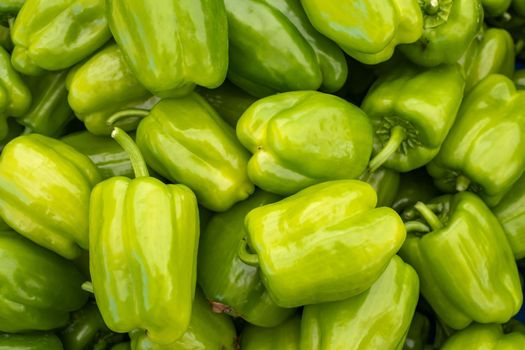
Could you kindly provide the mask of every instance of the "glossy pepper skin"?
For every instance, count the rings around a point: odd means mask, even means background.
[[[363,2],[354,0],[349,1],[325,0],[301,0],[302,5],[312,25],[320,32],[337,43],[346,53],[357,60],[366,64],[376,64],[388,60],[392,55],[396,46],[402,43],[412,43],[419,39],[423,30],[423,17],[417,0],[375,0]]]
[[[494,350],[516,350],[525,348],[525,334],[514,332],[505,335],[503,332],[502,326],[497,324],[474,324],[463,330],[452,335],[445,343],[441,349],[444,350],[475,350],[479,349]]]
[[[493,212],[496,216],[501,224],[509,242],[516,260],[525,258],[525,175],[523,175],[511,188],[502,199],[498,205],[493,208]]]
[[[428,164],[427,169],[439,189],[446,192],[460,191],[466,189],[478,193],[489,206],[495,206],[525,170],[525,159],[522,155],[525,151],[525,92],[517,92],[513,82],[507,77],[500,75],[489,75],[475,86],[473,90],[465,97],[455,123],[446,138],[437,156]]]
[[[380,168],[372,173],[366,171],[357,178],[360,180],[366,182],[371,185],[376,192],[377,196],[377,206],[381,207],[384,206],[391,207],[399,188],[400,180],[400,174],[393,170],[385,168]]]
[[[369,184],[356,180],[339,180],[316,184],[278,202],[253,209],[245,217],[245,228],[248,235],[248,243],[254,253],[239,249],[239,255],[242,260],[259,265],[263,282],[275,303],[283,308],[345,299],[360,293],[369,288],[385,269],[393,255],[398,251],[405,238],[405,229],[399,216],[390,208],[375,208],[377,200],[376,193]],[[367,253],[363,254],[363,246],[367,246]]]
[[[194,191],[200,204],[213,211],[225,211],[237,202],[245,199],[255,190],[246,173],[246,165],[250,156],[236,138],[233,130],[213,109],[201,96],[193,93],[187,96],[175,99],[165,99],[158,103],[140,123],[136,135],[136,141],[143,154],[146,161],[154,170],[169,180],[187,185]]]
[[[287,309],[279,307],[274,303],[261,281],[258,268],[244,263],[237,255],[240,244],[245,235],[244,228],[244,220],[249,211],[260,206],[275,202],[281,198],[279,196],[262,191],[257,191],[245,201],[238,203],[226,212],[214,215],[201,236],[198,255],[198,282],[216,312],[223,312],[235,317],[241,317],[251,324],[262,327],[274,327],[279,325],[293,313],[295,309]]]
[[[94,135],[86,131],[82,131],[64,136],[61,140],[89,158],[97,168],[102,179],[107,179],[116,176],[123,176],[131,178],[133,175],[133,169],[127,152],[115,141],[111,137]]]
[[[0,334],[0,350],[63,350],[64,348],[60,340],[56,335],[48,333],[33,333],[28,334]]]
[[[13,229],[36,243],[69,259],[80,256],[82,249],[88,249],[88,206],[91,189],[100,181],[100,176],[95,166],[87,157],[61,141],[37,134],[30,134],[17,137],[4,148],[0,157],[0,215]]]
[[[176,342],[166,345],[155,344],[150,340],[140,331],[131,333],[131,350],[210,350],[214,349],[221,350],[232,350],[236,349],[236,331],[230,316],[219,314],[213,312],[211,306],[200,291],[196,290],[195,298],[193,304],[191,318],[188,328],[184,333]]]
[[[356,296],[344,300],[327,303],[305,306],[302,317],[301,326],[301,350],[364,349],[402,349],[415,310],[419,295],[419,279],[413,268],[404,262],[398,256],[394,256],[391,260],[386,269],[368,290]]]
[[[410,208],[419,201],[424,202],[428,202],[440,194],[436,187],[432,185],[432,179],[425,170],[424,168],[420,168],[407,173],[401,174],[399,187],[391,206],[397,212],[401,215],[405,210]]]
[[[30,108],[32,99],[30,91],[20,76],[18,72],[14,70],[10,62],[10,56],[4,48],[0,47],[0,140],[6,137],[8,133],[7,117],[19,117],[24,115]]]
[[[67,79],[68,101],[75,114],[86,126],[87,130],[96,135],[110,135],[112,128],[106,123],[110,116],[120,110],[131,108],[151,109],[153,105],[157,103],[159,99],[151,95],[138,81],[125,61],[121,51],[116,45],[109,45],[93,56],[83,64],[71,70]],[[128,118],[113,124],[127,131],[135,129],[138,123],[138,119]]]
[[[459,61],[465,73],[466,81],[465,91],[468,92],[473,88],[475,84],[490,74],[501,74],[510,78],[513,76],[515,63],[515,52],[513,39],[509,32],[504,29],[494,28],[488,28],[481,31],[472,42]]]
[[[74,118],[74,114],[68,103],[67,97],[68,93],[66,87],[66,78],[69,71],[65,70],[56,72],[48,72],[44,75],[39,77],[28,77],[26,80],[31,91],[32,95],[32,103],[29,111],[16,120],[26,127],[26,132],[39,133],[47,136],[56,137],[61,135],[67,123]]]
[[[421,288],[422,294],[432,307],[440,319],[447,325],[455,329],[463,329],[473,321],[481,323],[506,323],[521,308],[523,297],[518,273],[512,250],[496,217],[479,197],[469,192],[462,192],[455,195],[447,195],[436,198],[427,206],[420,202],[415,206],[429,226],[419,221],[406,223],[409,234],[400,252],[404,260],[415,268],[421,280]],[[419,225],[411,230],[410,225]]]
[[[211,88],[218,87],[225,80],[228,64],[228,32],[226,14],[223,2],[219,0],[126,0],[107,0],[107,16],[111,31],[125,58],[138,81],[155,95],[162,97],[182,96],[192,90],[195,84]]]
[[[247,350],[272,350],[276,349],[283,350],[300,350],[301,328],[301,319],[297,316],[291,317],[285,322],[277,326],[269,328],[258,327],[250,324],[244,328],[240,336],[240,349]]]
[[[228,77],[232,82],[253,95],[261,97],[280,92],[300,90],[320,90],[334,92],[340,89],[346,80],[348,71],[344,55],[338,46],[315,30],[309,21],[298,0],[225,0],[229,29],[229,54],[230,62]]]
[[[261,99],[249,107],[238,122],[236,130],[238,139],[253,155],[249,161],[247,171],[249,177],[254,184],[267,191],[283,195],[290,195],[308,186],[328,180],[357,178],[364,171],[368,163],[372,149],[372,127],[366,115],[361,109],[338,97],[314,91],[298,91],[274,95]]]
[[[511,4],[512,0],[481,0],[481,4],[483,5],[484,13],[485,17],[491,17],[498,16],[504,14]]]
[[[426,164],[437,154],[446,136],[453,124],[461,103],[465,83],[460,68],[455,65],[444,65],[428,69],[421,69],[414,66],[405,66],[391,70],[376,81],[369,91],[362,104],[362,108],[370,118],[374,129],[374,157],[370,163],[369,168],[372,172],[381,164],[388,168],[402,172],[413,170]]]
[[[22,7],[26,0],[3,0],[1,1],[0,2],[0,13],[3,17],[5,15],[12,16],[16,15]]]
[[[81,308],[87,300],[87,294],[80,288],[85,279],[72,263],[48,250],[37,245],[12,231],[0,231],[0,261],[2,268],[0,272],[0,279],[3,287],[0,293],[0,332],[20,332],[49,330],[65,326],[69,320],[69,312]]]
[[[208,89],[200,87],[196,90],[218,113],[229,125],[235,128],[238,120],[249,106],[254,103],[257,99],[231,83],[229,81],[225,81],[222,85],[215,89]]]
[[[130,154],[137,178],[133,179],[122,177],[113,177],[96,185],[91,194],[89,217],[90,243],[90,269],[96,301],[105,322],[112,331],[123,333],[138,329],[147,330],[148,338],[155,343],[168,344],[177,340],[189,325],[196,281],[196,269],[199,223],[196,198],[192,191],[184,185],[166,185],[154,178],[148,176],[147,168],[131,138],[120,129],[116,128],[112,135]]]
[[[413,62],[419,65],[426,66],[436,66],[443,63],[448,63],[453,64],[459,59],[479,31],[483,22],[483,10],[479,0],[419,0],[424,19],[423,24],[423,33],[417,42],[406,45],[401,45],[400,50]]]
[[[20,72],[27,75],[41,75],[46,70],[60,70],[70,67],[91,54],[103,45],[111,36],[105,16],[105,0],[26,0],[15,20],[12,30],[12,39],[15,46],[12,58],[13,66]]]

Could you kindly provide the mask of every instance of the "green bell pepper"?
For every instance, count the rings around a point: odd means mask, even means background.
[[[316,184],[278,202],[253,209],[245,217],[245,228],[248,235],[248,243],[254,253],[249,251],[246,245],[240,245],[239,257],[245,262],[259,266],[263,282],[275,303],[283,308],[345,299],[363,292],[370,287],[386,268],[389,262],[401,246],[405,238],[405,229],[401,220],[394,210],[386,207],[376,208],[377,196],[370,184],[357,180],[339,180]],[[367,253],[362,253],[365,246]]]
[[[0,47],[0,140],[6,137],[8,133],[8,128],[7,117],[19,117],[24,115],[30,108],[32,99],[30,91],[18,73],[13,68],[10,61],[10,57],[3,47]]]
[[[91,188],[101,180],[96,168],[88,158],[63,142],[38,134],[32,134],[17,137],[5,146],[0,157],[0,214],[10,227],[35,242],[69,259],[79,256],[82,250],[88,248],[88,206]]]
[[[439,189],[446,192],[462,191],[467,189],[479,194],[489,206],[495,206],[518,179],[525,170],[525,117],[525,92],[517,92],[513,82],[507,77],[500,75],[489,75],[475,86],[463,101],[455,123],[446,138],[437,156],[428,164],[427,169]]]
[[[87,129],[92,133],[98,135],[110,135],[112,128],[106,123],[110,116],[118,111],[129,108],[149,109],[160,100],[156,97],[153,97],[138,81],[125,61],[121,51],[116,45],[109,45],[82,64],[71,71],[67,79],[67,87],[69,91],[68,102],[78,118],[83,121]],[[126,118],[126,119],[113,124],[127,131],[134,130],[138,123],[138,119]]]
[[[238,120],[248,107],[258,99],[250,95],[228,81],[225,81],[221,86],[215,89],[208,89],[200,87],[196,88],[198,93],[207,100],[207,101],[229,125],[235,128]]]
[[[272,300],[261,281],[258,268],[244,263],[237,257],[238,248],[245,234],[244,229],[244,221],[246,214],[254,208],[274,202],[281,198],[276,195],[261,191],[258,191],[246,200],[237,204],[228,211],[214,215],[201,236],[198,255],[198,282],[216,312],[224,312],[236,317],[241,317],[254,325],[262,327],[273,327],[280,324],[293,313],[294,309],[279,308]]]
[[[479,33],[460,59],[459,62],[465,73],[466,81],[465,92],[470,91],[474,85],[490,74],[502,74],[510,78],[514,75],[515,53],[513,40],[509,32],[503,29],[493,28],[488,28]]]
[[[211,88],[220,86],[226,77],[228,62],[228,27],[223,1],[219,0],[128,0],[124,2],[119,0],[107,0],[107,16],[111,31],[134,75],[152,93],[161,97],[172,97],[184,95],[191,91],[195,84]]]
[[[131,338],[131,350],[210,350],[214,349],[221,350],[232,350],[236,349],[236,333],[234,325],[230,317],[226,315],[217,314],[213,312],[210,305],[201,292],[197,288],[193,304],[191,318],[188,328],[184,333],[176,342],[166,345],[155,344],[145,336],[143,331],[135,331],[130,334]]]
[[[440,192],[432,184],[432,179],[425,170],[424,168],[420,168],[407,173],[401,174],[399,187],[391,206],[395,210],[401,215],[407,209],[413,207],[418,201],[427,202],[438,196]]]
[[[13,50],[13,44],[11,38],[10,29],[6,26],[0,25],[0,46],[1,46],[6,50],[10,52]]]
[[[344,300],[328,303],[304,306],[301,325],[301,350],[364,349],[402,349],[419,297],[419,279],[413,268],[403,262],[400,257],[394,256],[391,260],[386,269],[368,290],[356,296]]]
[[[64,136],[61,140],[89,158],[97,168],[100,174],[102,179],[107,179],[116,176],[123,176],[131,178],[133,175],[133,169],[127,152],[115,141],[111,138],[106,136],[100,136],[94,135],[86,131],[79,132]]]
[[[511,3],[512,8],[516,14],[520,17],[525,17],[525,1],[523,0],[512,0],[512,5]]]
[[[7,134],[3,139],[0,139],[0,151],[13,139],[19,136],[23,133],[25,128],[20,124],[15,121],[15,119],[11,118],[7,120],[7,122],[8,127]]]
[[[515,72],[513,76],[513,81],[516,86],[517,89],[520,90],[525,90],[525,69],[520,69]]]
[[[249,177],[254,184],[267,191],[283,195],[289,195],[311,185],[328,180],[357,178],[366,169],[372,149],[372,127],[366,115],[361,109],[338,97],[314,91],[299,91],[279,94],[261,99],[249,107],[239,120],[236,130],[238,139],[253,155],[248,164],[247,172]]]
[[[122,343],[115,345],[110,349],[112,350],[131,350],[131,347],[129,342],[125,342],[127,343]]]
[[[493,17],[503,15],[510,6],[512,0],[481,0],[481,3],[483,7],[485,17]]]
[[[4,0],[0,1],[0,16],[16,16],[16,15],[20,10],[24,4],[26,0]]]
[[[385,168],[380,168],[372,173],[366,171],[356,179],[366,182],[371,185],[376,192],[377,196],[377,206],[381,207],[384,206],[391,207],[399,188],[400,180],[400,174],[396,171]]]
[[[28,112],[16,120],[26,127],[26,132],[31,132],[53,137],[62,135],[65,126],[75,117],[68,103],[68,93],[66,87],[66,79],[68,72],[67,70],[57,72],[47,72],[44,76],[38,77],[28,77],[26,80],[31,91],[32,95],[32,104]]]
[[[300,0],[312,25],[320,32],[337,43],[348,55],[366,64],[376,64],[388,60],[392,55],[396,46],[402,43],[412,43],[419,39],[423,30],[423,17],[417,0],[369,0],[365,2],[361,1],[315,0]]]
[[[419,312],[415,312],[414,316],[412,320],[402,350],[425,350],[426,346],[430,340],[430,322],[428,318]]]
[[[46,70],[62,70],[75,64],[94,52],[110,39],[111,35],[106,21],[104,0],[26,0],[15,20],[12,29],[12,39],[15,46],[12,56],[13,66],[20,72],[27,75],[41,75]]]
[[[230,62],[228,77],[232,82],[253,95],[261,97],[280,92],[300,90],[316,90],[320,88],[325,91],[332,92],[339,90],[346,80],[348,71],[344,55],[338,46],[316,31],[309,21],[298,0],[225,0],[229,29],[229,56]]]
[[[483,21],[483,11],[480,0],[420,0],[421,8],[424,17],[423,32],[419,40],[413,43],[405,45],[400,45],[400,49],[410,60],[419,65],[426,66],[436,66],[443,63],[448,63],[453,64],[459,59],[475,37],[481,28]]]
[[[197,204],[194,193],[184,185],[166,185],[154,178],[148,176],[148,170],[138,149],[131,138],[119,128],[115,128],[112,136],[130,155],[136,178],[113,177],[97,184],[91,194],[89,216],[89,233],[90,269],[95,297],[104,320],[110,329],[116,332],[128,332],[138,329],[146,330],[148,339],[160,344],[172,343],[182,336],[189,324],[196,281],[196,268],[199,225]]]
[[[455,119],[461,103],[465,82],[460,69],[457,65],[443,65],[438,67],[423,69],[412,66],[404,66],[391,70],[376,81],[369,91],[362,104],[362,108],[370,118],[375,131],[374,138],[374,156],[370,162],[369,168],[373,173],[380,165],[402,172],[413,170],[426,164],[437,154]]]
[[[518,312],[522,304],[523,297],[517,268],[511,249],[500,224],[495,216],[480,198],[469,192],[462,192],[455,195],[447,195],[436,198],[428,206],[419,201],[415,206],[424,221],[410,221],[406,223],[409,234],[400,252],[401,257],[416,269],[421,280],[421,288],[422,294],[445,324],[455,329],[462,329],[474,321],[482,323],[505,322]]]
[[[247,325],[243,330],[240,336],[240,349],[245,350],[273,350],[277,349],[282,350],[300,350],[301,330],[301,320],[299,316],[295,316],[280,325],[270,328],[264,328],[251,325]]]
[[[501,224],[506,234],[516,260],[525,258],[525,175],[524,174],[512,187],[503,198],[498,205],[493,208],[493,212],[496,216]]]
[[[41,334],[36,333],[34,334],[0,334],[0,350],[64,350],[63,345],[57,335],[45,333]]]
[[[201,96],[194,93],[181,98],[161,100],[140,123],[136,135],[136,141],[148,164],[156,171],[164,177],[174,182],[178,182],[186,185],[194,191],[200,204],[213,211],[225,211],[237,202],[245,199],[254,191],[254,187],[248,178],[246,171],[249,155],[236,138],[233,130],[213,109]]]
[[[0,332],[25,332],[35,330],[49,330],[65,326],[69,320],[69,312],[81,308],[87,300],[87,294],[81,288],[81,284],[85,279],[71,262],[37,245],[12,231],[0,231],[0,279],[2,287],[0,294]]]
[[[495,324],[490,324],[486,325],[482,324],[475,324],[453,335],[446,342],[441,349],[444,350],[476,350],[480,349],[487,350],[519,350],[525,348],[525,334],[514,332],[508,334],[504,334],[501,325]]]
[[[85,350],[89,349],[100,350],[106,349],[107,345],[116,343],[120,341],[124,340],[124,335],[111,332],[104,322],[100,313],[95,303],[89,302],[84,308],[72,314],[72,319],[68,326],[60,332],[60,337],[66,350]]]

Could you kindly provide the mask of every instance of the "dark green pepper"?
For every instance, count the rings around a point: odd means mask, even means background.
[[[280,324],[293,313],[295,309],[286,309],[278,307],[272,300],[261,281],[258,267],[248,265],[241,261],[237,255],[239,245],[244,237],[244,221],[246,214],[254,208],[277,201],[279,196],[262,191],[258,191],[245,201],[238,203],[227,212],[214,215],[202,235],[200,240],[198,256],[198,282],[216,312],[224,312],[237,317],[241,317],[254,325],[264,327],[273,327]]]
[[[482,324],[475,324],[462,331],[458,332],[450,337],[445,343],[441,349],[444,350],[477,350],[481,349],[486,350],[517,350],[525,348],[525,334],[514,332],[505,335],[503,332],[502,326],[497,324],[490,324],[486,325]]]
[[[128,0],[124,2],[119,0],[107,0],[107,15],[112,34],[121,49],[126,60],[138,81],[155,95],[163,97],[181,96],[191,91],[195,84],[211,88],[221,85],[226,76],[228,64],[228,28],[223,0]]]
[[[376,64],[388,60],[392,55],[396,46],[402,43],[412,43],[419,39],[422,33],[423,17],[417,0],[369,0],[365,1],[313,0],[300,0],[312,25],[320,32],[337,43],[347,54],[361,62],[368,64]]]
[[[520,69],[515,72],[513,76],[513,81],[516,86],[517,89],[520,90],[525,90],[525,69]]]
[[[455,329],[463,329],[472,322],[488,323],[495,322],[500,323],[507,322],[521,308],[523,296],[517,268],[512,251],[498,220],[482,200],[471,192],[462,192],[455,195],[447,195],[436,198],[428,206],[419,201],[415,206],[423,221],[411,221],[406,223],[409,234],[399,254],[416,269],[421,280],[421,292],[441,320],[447,325]]]
[[[6,50],[10,52],[11,52],[13,48],[13,44],[11,38],[10,30],[7,26],[0,25],[0,46],[1,46]]]
[[[517,91],[512,81],[503,75],[489,75],[475,86],[464,99],[456,121],[446,138],[437,156],[428,164],[427,169],[439,189],[446,192],[469,190],[479,194],[489,206],[496,206],[504,195],[519,178],[525,170],[525,106],[525,92]]]
[[[35,333],[33,334],[0,334],[0,350],[64,350],[63,345],[55,334],[41,333]]]
[[[125,150],[115,141],[111,138],[106,136],[100,136],[94,135],[86,131],[82,131],[76,133],[64,136],[61,140],[74,148],[81,153],[89,157],[97,168],[100,174],[102,179],[106,179],[116,176],[123,176],[131,178],[133,175],[133,171],[129,156]]]
[[[484,13],[485,17],[491,17],[498,16],[504,14],[511,4],[511,0],[481,0],[481,4],[483,5]]]
[[[453,64],[461,57],[479,31],[483,22],[483,10],[479,0],[419,0],[424,19],[423,33],[419,40],[414,43],[400,46],[400,50],[412,61],[417,64],[424,66],[436,66],[443,63],[448,63]]]
[[[430,322],[428,318],[419,312],[415,312],[414,316],[411,322],[403,348],[403,350],[424,350],[430,339]]]
[[[427,202],[439,195],[439,191],[432,185],[432,179],[425,170],[424,168],[420,168],[407,173],[401,174],[399,187],[391,207],[401,215],[405,210],[410,208],[419,201]]]
[[[13,229],[35,242],[67,258],[72,259],[80,255],[83,249],[88,249],[88,209],[91,190],[100,180],[100,175],[90,159],[61,141],[37,134],[18,136],[6,145],[0,156],[0,215]]]
[[[295,315],[285,322],[272,328],[264,328],[251,325],[247,325],[243,330],[240,336],[240,349],[247,350],[273,350],[277,349],[282,350],[300,350],[301,330],[301,318]]]
[[[0,2],[0,15],[3,16],[16,16],[16,15],[20,10],[24,4],[26,0],[3,0],[1,1]]]
[[[123,109],[133,108],[149,109],[160,100],[150,94],[138,81],[125,61],[121,51],[116,45],[109,45],[82,64],[71,70],[67,80],[67,87],[69,91],[68,102],[78,118],[83,121],[89,132],[98,135],[109,135],[112,129],[106,122],[111,115]],[[138,123],[138,118],[127,118],[112,124],[127,131],[135,129]]]
[[[325,182],[311,186],[278,202],[253,209],[246,215],[245,224],[248,244],[254,253],[249,252],[246,245],[240,245],[239,256],[244,262],[259,266],[263,282],[275,303],[283,308],[345,299],[363,292],[371,286],[383,272],[404,241],[405,237],[405,229],[399,216],[389,207],[376,208],[377,196],[373,188],[367,183],[356,180],[339,180]],[[366,246],[366,254],[362,253]]]
[[[360,180],[366,182],[373,187],[377,194],[377,206],[381,207],[384,206],[391,207],[399,188],[400,180],[400,174],[396,171],[385,168],[380,168],[372,173],[366,171],[357,178]]]
[[[427,69],[423,69],[407,65],[391,70],[376,81],[369,91],[362,104],[363,109],[371,119],[375,131],[374,142],[374,157],[370,162],[369,167],[370,171],[375,171],[380,165],[402,172],[406,172],[425,165],[437,154],[443,142],[454,122],[462,100],[465,83],[458,65],[445,65]]]
[[[246,173],[246,165],[250,156],[235,137],[234,131],[213,109],[203,98],[194,92],[184,97],[175,99],[165,99],[158,103],[140,123],[136,133],[136,141],[148,164],[156,171],[169,180],[187,185],[194,191],[200,204],[213,211],[225,211],[237,202],[245,199],[255,190]]]
[[[111,36],[107,23],[105,13],[105,0],[26,0],[15,20],[12,30],[12,39],[15,46],[12,59],[14,67],[19,71],[27,75],[41,75],[46,70],[60,70],[70,67],[91,54],[104,44]]]
[[[366,115],[361,109],[338,97],[314,91],[298,91],[278,94],[261,99],[249,107],[238,122],[236,130],[238,139],[253,155],[248,163],[247,174],[255,185],[267,191],[283,195],[289,195],[311,185],[328,180],[356,178],[363,173],[368,163],[372,149],[372,127]]]
[[[2,287],[0,294],[0,331],[7,332],[22,332],[36,330],[49,330],[65,326],[69,320],[69,312],[81,308],[87,300],[88,295],[80,288],[85,279],[72,263],[50,251],[39,246],[12,231],[1,231],[0,236],[0,280]]]
[[[176,342],[166,345],[160,345],[154,343],[146,337],[142,331],[136,331],[131,333],[131,350],[232,350],[236,349],[236,330],[230,317],[226,315],[217,314],[212,311],[211,306],[201,292],[197,288],[193,304],[191,318],[188,328],[184,333]]]
[[[89,233],[90,269],[95,297],[104,321],[112,331],[123,333],[138,330],[146,330],[148,340],[161,344],[169,344],[181,337],[189,325],[196,282],[197,249],[199,234],[199,220],[196,198],[192,191],[184,185],[166,185],[154,178],[148,176],[148,170],[138,149],[131,138],[119,128],[115,128],[111,136],[130,154],[136,178],[113,177],[97,184],[91,194],[89,216]]]
[[[385,270],[368,290],[356,296],[343,300],[327,303],[304,306],[301,325],[301,350],[318,350],[351,349],[359,350],[372,349],[402,349],[419,297],[419,279],[413,268],[404,262],[398,256],[394,256]]]
[[[28,77],[26,80],[31,91],[32,95],[32,104],[28,112],[23,115],[24,116],[16,120],[26,127],[26,132],[31,132],[53,137],[60,136],[68,122],[74,118],[74,114],[68,103],[68,92],[66,88],[66,78],[69,71],[65,70],[57,72],[47,72],[44,76],[36,77]]]
[[[229,29],[229,55],[230,63],[228,76],[231,81],[254,96],[265,96],[279,92],[299,90],[316,90],[320,88],[325,91],[332,92],[339,90],[347,79],[347,65],[343,54],[339,47],[316,31],[311,25],[298,0],[225,0]]]

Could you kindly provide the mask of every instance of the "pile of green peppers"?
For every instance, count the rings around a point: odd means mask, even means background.
[[[0,350],[525,350],[524,278],[525,258],[525,0],[0,0]]]

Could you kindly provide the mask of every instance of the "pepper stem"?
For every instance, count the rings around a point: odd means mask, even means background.
[[[246,264],[252,266],[258,266],[259,264],[259,259],[257,255],[248,251],[248,245],[246,239],[244,239],[246,238],[242,239],[239,246],[238,255],[239,259],[245,263]]]
[[[135,108],[136,109],[128,109],[119,111],[111,115],[106,122],[108,126],[113,126],[115,122],[123,118],[133,117],[137,117],[141,118],[145,117],[149,114],[148,110],[139,109]]]
[[[468,186],[469,188],[471,182],[469,178],[463,175],[458,175],[456,179],[456,189],[458,192],[462,192],[468,189]]]
[[[422,216],[427,222],[433,230],[437,230],[442,228],[443,226],[442,222],[440,220],[436,214],[426,205],[422,202],[417,202],[414,207],[416,208],[416,209]]]
[[[135,143],[131,137],[124,131],[118,127],[114,127],[111,136],[129,155],[134,172],[136,178],[141,177],[148,177],[149,173],[146,164],[142,155],[140,151]]]
[[[439,0],[426,0],[425,3],[424,10],[426,14],[431,15],[435,15],[439,10]]]
[[[390,138],[381,151],[374,157],[372,159],[369,164],[369,170],[371,173],[375,171],[385,163],[398,149],[406,137],[406,132],[405,128],[399,125],[395,125],[390,131]]]
[[[405,228],[407,232],[407,233],[414,232],[428,232],[430,231],[429,226],[419,221],[408,221],[403,224],[405,224]]]
[[[93,286],[92,283],[93,282],[87,281],[81,285],[82,290],[93,294],[94,292]]]

